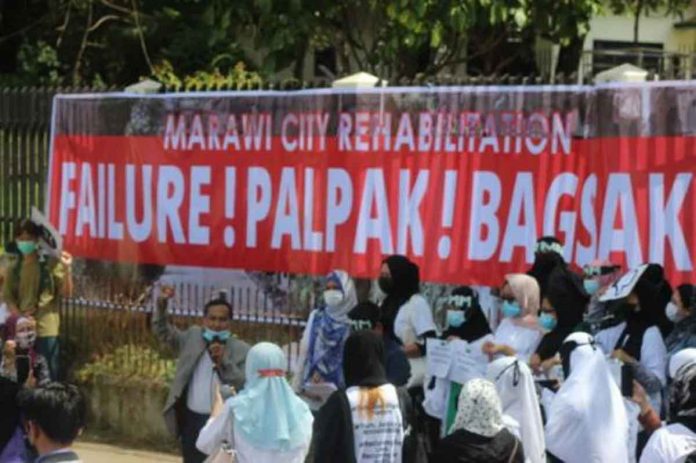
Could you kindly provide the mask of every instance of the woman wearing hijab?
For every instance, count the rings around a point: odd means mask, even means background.
[[[559,266],[564,267],[566,266],[563,256],[563,245],[556,237],[550,236],[546,236],[537,240],[535,247],[535,259],[532,267],[526,274],[536,279],[540,289],[540,299],[545,297],[549,278],[554,269]]]
[[[499,354],[510,356],[515,356],[526,363],[535,351],[542,337],[542,332],[538,325],[537,314],[539,310],[539,287],[535,279],[525,274],[508,274],[505,278],[505,283],[501,289],[500,296],[503,300],[502,313],[504,318],[496,329],[493,342],[485,342],[482,351],[492,357]]]
[[[696,288],[690,284],[682,284],[672,293],[672,299],[665,309],[667,318],[674,323],[674,328],[665,341],[668,357],[685,348],[696,347]]]
[[[4,348],[4,356],[0,368],[0,375],[22,384],[29,382],[30,387],[46,385],[50,380],[50,376],[48,364],[45,358],[35,350],[36,335],[36,321],[30,317],[20,317],[16,323],[14,340],[6,341]]]
[[[667,355],[666,348],[660,331],[657,325],[658,321],[656,314],[657,310],[662,310],[664,315],[664,306],[660,309],[655,304],[655,297],[657,289],[651,281],[643,274],[628,297],[615,303],[617,307],[613,309],[618,315],[619,319],[626,319],[616,325],[602,330],[596,334],[595,338],[597,343],[606,355],[610,355],[625,364],[632,366],[635,378],[650,396],[655,409],[660,410],[662,388],[666,385]]]
[[[472,463],[476,462],[487,463],[521,463],[525,461],[522,445],[517,438],[506,429],[503,423],[502,407],[494,385],[489,381],[482,379],[472,379],[465,384],[461,391],[458,403],[458,411],[449,435],[440,442],[431,460],[440,463]]]
[[[519,424],[519,431],[526,459],[531,463],[546,463],[546,456],[544,431],[538,398],[531,370],[523,363],[513,357],[503,357],[489,364],[487,372],[487,378],[494,383],[502,404],[503,413],[513,418]]]
[[[400,463],[402,459],[402,448],[404,441],[404,416],[400,407],[399,395],[396,388],[387,381],[384,366],[384,349],[381,337],[373,331],[361,330],[351,334],[345,345],[343,368],[347,387],[346,391],[338,391],[334,393],[320,411],[317,423],[315,462],[346,463]]]
[[[299,346],[299,354],[293,379],[293,388],[306,400],[313,411],[317,411],[328,397],[324,394],[318,395],[311,389],[316,385],[328,385],[326,389],[337,389],[344,386],[342,367],[343,348],[345,341],[350,333],[351,326],[348,314],[357,303],[357,297],[354,282],[345,271],[335,270],[326,277],[325,289],[323,293],[324,306],[311,312]]]
[[[560,351],[566,379],[555,396],[548,411],[545,433],[546,447],[553,460],[568,463],[602,462],[623,463],[629,462],[629,425],[623,398],[610,372],[606,359],[590,334],[577,332],[570,335],[564,342]]]
[[[613,263],[607,260],[596,260],[583,268],[583,286],[590,299],[588,306],[586,321],[593,333],[599,331],[607,316],[607,304],[599,300],[610,286],[621,277],[621,266]]]
[[[282,350],[275,344],[263,342],[252,347],[248,353],[245,366],[246,382],[243,390],[238,394],[228,399],[223,405],[219,397],[210,419],[200,433],[196,445],[203,453],[212,454],[225,444],[235,450],[237,463],[302,463],[307,455],[312,433],[313,416],[305,402],[295,395],[286,380],[286,372],[287,360]]]
[[[668,463],[685,461],[686,457],[696,451],[696,363],[692,362],[683,366],[676,372],[675,377],[670,389],[669,410],[669,424],[658,429],[651,436],[641,456],[641,463]]]
[[[490,342],[494,339],[487,320],[480,305],[478,294],[475,290],[467,286],[455,288],[447,299],[447,306],[446,317],[447,325],[441,337],[450,341],[461,340],[468,342],[473,355],[480,355],[480,364],[485,365],[488,360],[481,350],[485,342]],[[462,384],[438,378],[433,388],[426,390],[426,401],[423,406],[430,415],[442,420],[443,434],[451,427],[458,409],[457,404]]]
[[[564,266],[559,266],[552,273],[549,279],[546,296],[542,299],[541,313],[539,317],[539,326],[545,333],[534,354],[530,360],[530,365],[534,371],[547,373],[555,366],[560,364],[557,354],[564,339],[582,323],[583,317],[589,298],[583,287],[582,280]]]
[[[420,293],[419,267],[403,256],[395,255],[384,260],[381,267],[378,283],[381,290],[387,295],[380,306],[382,313],[385,336],[393,336],[402,344],[411,365],[411,375],[407,387],[413,387],[422,386],[426,372],[425,351],[425,338],[436,336],[436,327],[431,309],[427,301]]]

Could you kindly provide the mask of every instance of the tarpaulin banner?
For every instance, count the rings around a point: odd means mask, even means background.
[[[631,268],[643,262],[663,263],[673,283],[695,279],[696,246],[694,173],[696,166],[696,82],[587,86],[389,88],[362,91],[234,92],[144,95],[118,94],[61,95],[55,98],[47,215],[63,237],[65,248],[80,257],[119,261],[318,274],[340,267],[355,276],[375,276],[386,254],[406,254],[419,264],[423,281],[497,285],[505,273],[525,270],[532,261],[537,237],[554,234],[563,241],[566,261],[582,266],[596,259],[611,259]]]

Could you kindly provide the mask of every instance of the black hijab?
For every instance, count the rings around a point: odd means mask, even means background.
[[[346,341],[343,357],[343,369],[346,386],[377,387],[388,383],[386,376],[384,361],[385,356],[384,351],[384,345],[381,336],[372,331],[366,330],[360,330],[352,333]]]
[[[552,272],[549,277],[546,296],[556,313],[557,321],[556,327],[543,337],[536,351],[542,361],[552,357],[557,353],[565,338],[582,322],[585,309],[590,298],[584,289],[582,279],[577,275],[564,266],[558,266]]]
[[[19,391],[19,386],[14,382],[4,377],[0,377],[0,453],[12,437],[20,421],[20,414],[16,398]]]
[[[693,313],[696,302],[696,291],[694,285],[688,284],[682,284],[677,287],[677,290],[680,296],[684,308],[692,312]]]
[[[382,321],[386,334],[393,337],[393,324],[400,307],[408,301],[412,296],[420,291],[419,267],[404,256],[398,255],[393,255],[381,262],[387,266],[391,275],[392,284],[390,289],[380,307],[382,314]]]
[[[536,244],[535,259],[532,268],[526,273],[530,276],[534,277],[538,282],[540,289],[540,299],[546,296],[546,292],[548,287],[548,282],[552,272],[556,267],[561,266],[565,267],[565,262],[562,255],[554,250],[549,250],[548,247],[562,247],[562,243],[556,238],[552,236],[546,236],[539,239]]]
[[[491,331],[488,321],[481,309],[477,292],[468,286],[461,286],[452,291],[452,296],[461,296],[470,298],[470,304],[465,304],[456,308],[465,311],[465,321],[460,327],[448,327],[442,335],[446,338],[450,336],[456,336],[468,342],[473,342],[490,333]]]

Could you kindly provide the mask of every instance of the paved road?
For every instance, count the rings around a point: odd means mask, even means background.
[[[74,447],[84,463],[152,463],[156,462],[173,463],[179,463],[181,458],[174,455],[136,450],[108,445],[86,442],[78,442]]]

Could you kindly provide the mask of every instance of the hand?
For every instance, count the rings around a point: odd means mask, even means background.
[[[30,370],[26,380],[25,383],[25,387],[32,389],[36,387],[37,382],[35,377],[33,371]]]
[[[447,337],[447,341],[461,340],[461,338],[459,336],[451,335]]]
[[[15,358],[16,348],[16,342],[13,340],[7,340],[3,348],[3,357],[9,361],[13,360]]]
[[[543,372],[548,374],[549,371],[554,367],[560,364],[561,363],[560,359],[555,356],[546,360],[541,363],[540,367]]]
[[[413,344],[408,344],[404,346],[403,345],[403,350],[405,353],[407,358],[417,358],[422,357],[421,351],[419,347],[416,343],[411,343]]]
[[[482,352],[490,356],[495,354],[497,350],[497,349],[496,345],[492,342],[490,341],[486,341],[482,346]]]
[[[71,254],[65,251],[64,250],[61,254],[60,261],[65,267],[69,272],[73,262],[73,258]]]
[[[638,363],[637,360],[628,354],[622,349],[617,349],[612,353],[611,357],[616,359],[622,362],[622,363],[630,365],[634,365]]]
[[[529,365],[532,370],[536,373],[539,373],[541,368],[542,363],[539,355],[535,353],[530,358]]]
[[[160,287],[159,298],[168,300],[173,298],[175,294],[175,290],[173,286],[168,285],[164,285]]]
[[[215,365],[219,365],[221,364],[225,346],[222,344],[216,342],[211,344],[208,349],[212,360]]]
[[[652,407],[651,406],[648,395],[644,389],[638,382],[634,380],[633,383],[633,393],[631,397],[631,400],[640,406],[640,414],[644,415],[650,411]]]
[[[33,308],[29,308],[24,310],[23,315],[24,317],[33,318],[36,313],[38,309],[35,307]]]

